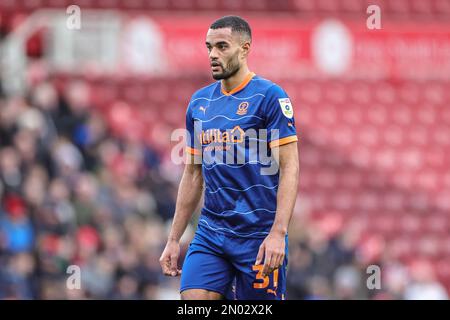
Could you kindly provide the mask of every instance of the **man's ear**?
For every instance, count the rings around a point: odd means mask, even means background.
[[[243,58],[247,58],[250,51],[251,44],[249,43],[251,42],[245,41],[241,46],[242,50],[242,54]]]

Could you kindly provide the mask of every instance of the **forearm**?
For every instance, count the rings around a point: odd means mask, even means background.
[[[177,197],[175,213],[171,229],[169,236],[169,240],[178,242],[182,236],[192,216],[192,215],[198,204],[202,194],[203,184],[203,180],[201,170],[185,170],[180,183]]]
[[[292,161],[291,163],[280,166],[280,177],[277,195],[277,205],[276,214],[271,232],[276,232],[284,235],[287,234],[288,228],[295,204],[297,194],[299,170],[298,163]]]

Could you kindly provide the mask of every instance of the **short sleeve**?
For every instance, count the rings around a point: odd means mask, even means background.
[[[270,148],[298,141],[295,124],[294,114],[294,110],[290,99],[284,90],[277,85],[274,85],[268,89],[265,97],[266,101],[265,110],[267,135]]]
[[[187,134],[186,145],[186,151],[190,154],[196,155],[200,155],[201,153],[201,149],[200,144],[196,142],[195,125],[194,120],[192,116],[192,111],[191,104],[189,104],[189,105],[186,112],[186,130]]]

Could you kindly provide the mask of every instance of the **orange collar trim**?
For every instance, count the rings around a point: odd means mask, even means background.
[[[255,73],[251,72],[250,72],[240,84],[236,87],[230,91],[225,91],[222,86],[221,88],[221,92],[225,95],[231,95],[243,89],[250,81],[255,75]]]

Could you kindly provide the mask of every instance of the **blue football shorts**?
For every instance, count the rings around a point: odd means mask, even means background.
[[[263,262],[259,266],[254,265],[259,248],[264,238],[249,238],[230,236],[212,230],[205,226],[199,224],[198,228],[187,252],[182,268],[180,292],[190,289],[203,289],[220,293],[224,298],[232,300],[284,300],[286,296],[286,271],[288,260],[288,238],[286,235],[286,247],[285,258],[282,266],[275,270],[268,276],[262,277]]]

